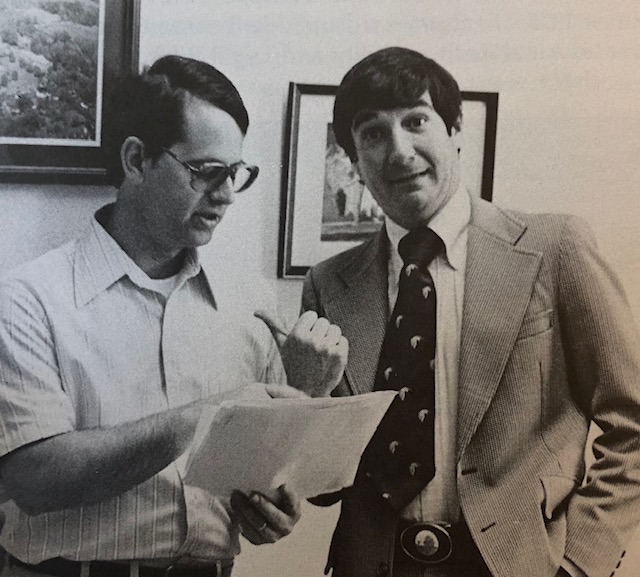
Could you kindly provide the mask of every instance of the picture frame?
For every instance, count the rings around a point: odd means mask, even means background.
[[[5,65],[7,79],[0,78],[0,182],[42,184],[108,184],[101,151],[102,105],[117,76],[138,71],[140,0],[94,0],[83,6],[84,12],[64,12],[65,3],[31,5],[29,1],[15,0],[17,4],[5,3],[2,8],[8,12],[2,20],[15,19],[10,24],[19,34],[7,32],[9,24],[0,30],[0,34],[9,34],[20,56],[10,54],[13,43],[1,42],[0,63]],[[76,66],[66,55],[77,51],[81,67]]]
[[[335,142],[331,125],[332,112],[337,86],[290,82],[289,86],[281,206],[280,239],[278,258],[278,278],[302,279],[309,268],[322,260],[355,246],[378,231],[382,223],[382,213],[366,188],[356,177],[346,154]],[[498,92],[463,91],[463,121],[461,159],[462,179],[472,193],[490,201],[492,196],[497,126]]]

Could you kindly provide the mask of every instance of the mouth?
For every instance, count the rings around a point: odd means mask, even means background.
[[[199,212],[194,214],[194,217],[202,222],[210,225],[219,223],[222,218],[223,214],[218,213],[214,212]]]
[[[418,179],[427,176],[431,172],[429,167],[423,171],[419,172],[413,172],[405,174],[394,174],[389,177],[388,180],[390,183],[395,185],[398,184],[400,185],[414,182]]]

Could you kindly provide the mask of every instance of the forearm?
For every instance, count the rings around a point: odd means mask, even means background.
[[[11,498],[27,513],[34,514],[100,502],[120,494],[149,479],[177,458],[187,447],[192,437],[200,412],[200,404],[195,404],[110,428],[73,431],[25,446],[4,457],[0,464],[2,479]]]

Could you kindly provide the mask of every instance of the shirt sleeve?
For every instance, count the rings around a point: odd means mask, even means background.
[[[72,430],[76,425],[75,413],[70,399],[64,391],[56,356],[54,340],[46,311],[42,301],[33,290],[24,283],[14,279],[5,281],[0,286],[0,457],[24,445]]]

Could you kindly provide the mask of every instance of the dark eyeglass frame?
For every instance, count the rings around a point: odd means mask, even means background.
[[[208,168],[216,168],[220,171],[213,175],[208,175],[200,168],[180,158],[172,151],[161,146],[161,151],[165,153],[180,164],[191,173],[192,177],[190,183],[193,190],[199,193],[219,188],[229,177],[231,179],[235,193],[243,192],[251,186],[256,179],[259,173],[259,167],[254,165],[250,165],[242,161],[229,165],[216,161],[204,161]],[[237,190],[235,187],[235,179],[237,172],[241,168],[248,170],[249,176],[245,184]],[[194,185],[198,181],[205,185],[204,190],[200,190]]]

